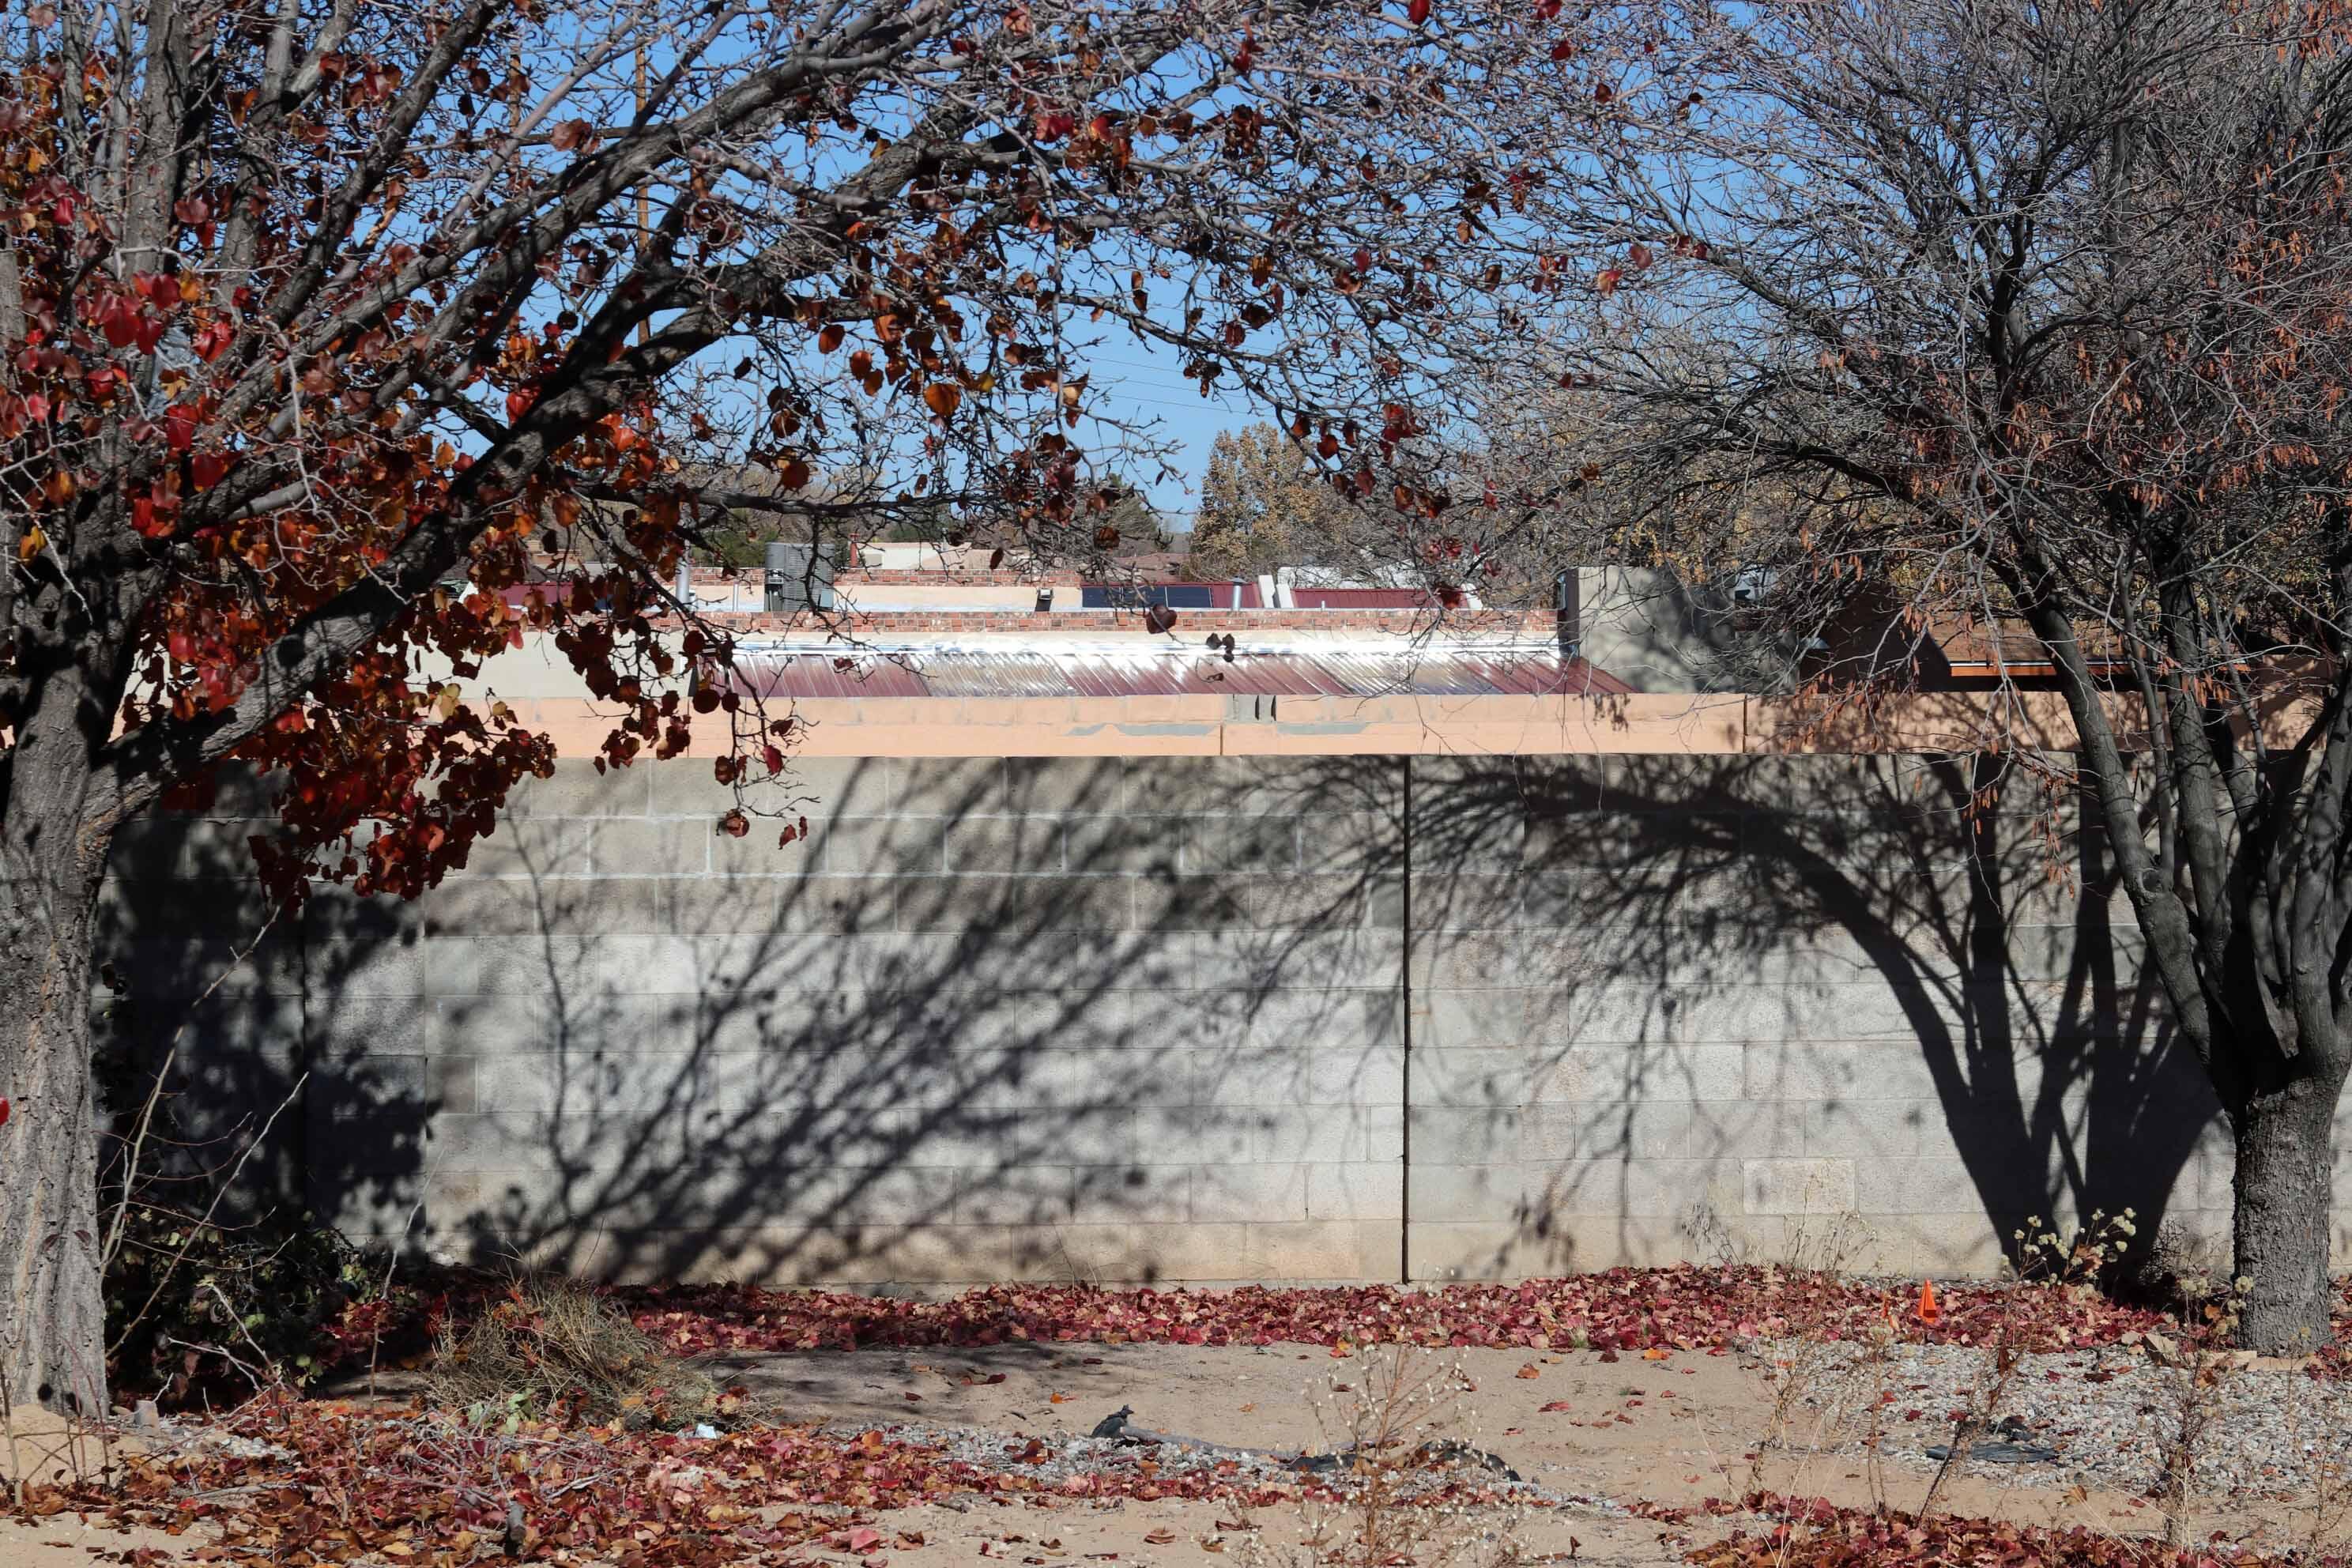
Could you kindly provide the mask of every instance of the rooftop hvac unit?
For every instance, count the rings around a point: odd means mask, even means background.
[[[765,547],[765,610],[772,614],[789,614],[806,609],[831,611],[835,606],[834,563],[830,556],[813,544],[771,542]]]

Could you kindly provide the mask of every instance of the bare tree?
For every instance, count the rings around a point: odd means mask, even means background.
[[[1602,14],[1578,59],[1592,148],[1548,183],[1539,215],[1584,317],[1523,383],[1530,398],[1572,387],[1581,418],[1561,439],[1615,486],[1614,537],[1726,572],[1761,563],[1781,659],[1830,711],[1913,681],[1937,637],[1975,637],[2003,668],[2053,677],[2079,739],[2074,755],[2042,757],[2092,803],[2180,1032],[2205,1065],[2236,1139],[2236,1269],[2251,1282],[2242,1342],[2277,1352],[2327,1341],[2331,1126],[2352,1055],[2352,536],[2344,502],[2352,451],[2342,405],[2352,382],[2352,228],[2345,200],[2352,75],[2342,17],[2320,5],[2160,0],[2052,7],[2011,0],[1773,0],[1749,8],[1647,0]],[[2033,695],[2004,678],[1976,743],[2009,752],[2039,743]]]

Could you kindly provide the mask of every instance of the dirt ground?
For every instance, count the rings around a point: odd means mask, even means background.
[[[1345,1442],[1348,1414],[1380,1373],[1381,1352],[1340,1358],[1323,1349],[1025,1344],[978,1350],[869,1351],[725,1356],[703,1363],[722,1382],[740,1383],[781,1421],[962,1428],[1008,1436],[1083,1434],[1124,1405],[1138,1426],[1222,1444],[1281,1450],[1326,1448]],[[1608,1506],[1633,1500],[1689,1507],[1748,1490],[1752,1457],[1773,1422],[1773,1393],[1761,1363],[1742,1355],[1677,1352],[1660,1362],[1625,1353],[1473,1351],[1417,1353],[1458,1365],[1466,1384],[1449,1415],[1452,1435],[1496,1455],[1528,1480],[1595,1504],[1529,1510],[1511,1526],[1527,1559],[1651,1567],[1677,1562],[1685,1546],[1726,1528],[1702,1514],[1681,1525],[1629,1516]],[[1202,1564],[1218,1556],[1282,1563],[1307,1526],[1295,1507],[1244,1512],[1228,1502],[969,1500],[871,1515],[884,1544],[809,1552],[812,1562],[857,1563],[877,1552],[906,1568],[997,1560],[1031,1563]],[[2136,1534],[2161,1529],[2159,1510],[2147,1499],[2022,1480],[2016,1468],[1980,1468],[1948,1489],[1950,1511]],[[0,1523],[0,1568],[56,1568],[148,1546],[178,1562],[202,1541],[85,1530],[68,1518],[31,1530]],[[1766,1489],[1866,1507],[1872,1489],[1857,1458],[1817,1450],[1823,1436],[1802,1418],[1760,1462]],[[2193,1529],[2283,1542],[2287,1521],[2220,1501]],[[1890,1457],[1883,1483],[1893,1506],[1916,1509],[1935,1467],[1920,1454]],[[1468,1534],[1504,1524],[1500,1511],[1480,1512],[1458,1527]]]
[[[1344,1439],[1345,1416],[1378,1361],[1293,1346],[1202,1349],[1160,1345],[1021,1347],[718,1358],[711,1369],[772,1403],[781,1419],[927,1424],[1032,1435],[1082,1434],[1123,1405],[1148,1428],[1255,1448],[1324,1448]],[[1457,1363],[1472,1389],[1458,1395],[1456,1436],[1498,1456],[1528,1480],[1575,1496],[1690,1506],[1746,1492],[1757,1442],[1771,1425],[1774,1395],[1760,1363],[1741,1355],[1677,1352],[1664,1362],[1586,1352],[1544,1352],[1467,1350],[1428,1353]],[[1946,1490],[1951,1511],[2137,1533],[2161,1527],[2147,1500],[2021,1483],[2013,1471],[1963,1475]],[[1531,1552],[1569,1552],[1570,1535],[1581,1542],[1579,1558],[1633,1563],[1678,1559],[1681,1539],[1712,1532],[1704,1520],[1678,1529],[1580,1510],[1530,1513],[1519,1533]],[[1763,1453],[1763,1487],[1861,1507],[1872,1501],[1867,1478],[1853,1457],[1805,1452],[1822,1436],[1800,1422],[1786,1447]],[[1886,1465],[1888,1501],[1916,1508],[1936,1467],[1921,1455]],[[1179,1544],[1119,1556],[1121,1563],[1199,1562],[1201,1529],[1183,1528]],[[892,1554],[909,1564],[969,1561],[971,1525],[945,1531],[954,1544],[944,1552]],[[1189,1521],[1219,1511],[1204,1504],[1128,1504],[1127,1512],[1160,1510]]]

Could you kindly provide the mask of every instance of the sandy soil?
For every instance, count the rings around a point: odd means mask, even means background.
[[[1328,1447],[1374,1362],[1280,1345],[1263,1350],[1089,1345],[726,1357],[709,1363],[716,1374],[742,1383],[786,1419],[927,1423],[1031,1434],[1083,1433],[1124,1404],[1137,1423],[1161,1431],[1259,1448]],[[1662,1363],[1600,1352],[1447,1352],[1474,1388],[1459,1396],[1460,1436],[1500,1457],[1528,1479],[1568,1493],[1687,1505],[1746,1492],[1757,1443],[1771,1427],[1774,1394],[1759,1363],[1738,1355],[1678,1352]],[[1947,1490],[1954,1510],[2129,1531],[2148,1528],[2149,1506],[2138,1498],[2021,1485],[2015,1471],[1963,1476]],[[1810,1415],[1762,1459],[1765,1487],[1865,1507],[1871,1500],[1867,1478],[1851,1457],[1806,1451],[1828,1437]],[[1888,1501],[1916,1507],[1935,1466],[1916,1454],[1886,1465]]]
[[[740,1382],[781,1420],[926,1425],[1012,1435],[1083,1434],[1124,1405],[1140,1426],[1221,1443],[1276,1449],[1322,1448],[1345,1441],[1349,1415],[1381,1373],[1381,1352],[1342,1358],[1297,1347],[1198,1349],[1159,1345],[1024,1346],[728,1356],[704,1363],[723,1381]],[[1668,1359],[1473,1350],[1448,1353],[1468,1383],[1453,1414],[1454,1435],[1497,1455],[1530,1481],[1579,1497],[1688,1505],[1748,1490],[1753,1454],[1773,1420],[1773,1392],[1760,1364],[1744,1356],[1678,1352]],[[1212,1502],[963,1500],[865,1516],[883,1543],[811,1549],[812,1562],[857,1563],[877,1552],[908,1568],[993,1561],[1030,1563],[1202,1564],[1220,1559],[1286,1564],[1307,1526],[1296,1508],[1244,1511]],[[1613,1513],[1604,1506],[1530,1510],[1512,1527],[1528,1559],[1661,1568],[1727,1526],[1704,1515],[1679,1526]],[[2016,1470],[1969,1473],[1948,1489],[1951,1511],[2134,1533],[2161,1529],[2159,1511],[2145,1499],[2019,1480]],[[89,1531],[67,1519],[29,1529],[0,1522],[0,1568],[53,1568],[148,1546],[178,1562],[200,1542]],[[1827,1436],[1809,1415],[1760,1463],[1764,1487],[1865,1507],[1872,1489],[1857,1459],[1817,1450]],[[2284,1546],[2294,1523],[2284,1515],[2216,1507],[2194,1529]],[[1916,1508],[1934,1467],[1916,1453],[1889,1460],[1884,1486],[1893,1506]],[[1467,1535],[1506,1521],[1484,1510],[1457,1526]]]

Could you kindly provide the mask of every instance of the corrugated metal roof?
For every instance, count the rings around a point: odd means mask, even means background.
[[[939,698],[1027,698],[1219,694],[1294,696],[1626,694],[1632,687],[1580,658],[1563,662],[1550,647],[1416,650],[1338,646],[1237,651],[1229,662],[1222,653],[1192,649],[988,649],[938,647],[847,652],[833,648],[751,647],[739,653],[739,679],[764,698],[932,697]]]

